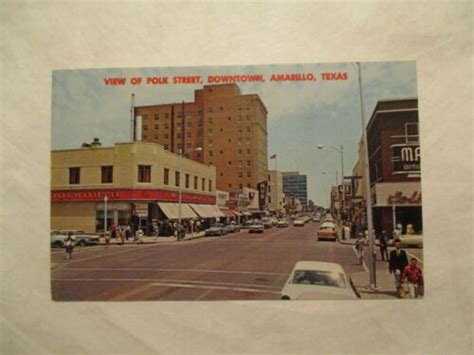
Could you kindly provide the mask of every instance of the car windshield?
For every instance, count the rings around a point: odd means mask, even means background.
[[[341,273],[337,272],[316,270],[295,270],[293,279],[291,283],[296,284],[315,285],[337,287],[342,288],[346,288],[346,283],[344,277]]]

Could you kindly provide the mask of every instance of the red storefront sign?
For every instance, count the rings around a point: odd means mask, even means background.
[[[179,198],[178,192],[155,189],[83,189],[79,190],[57,190],[51,191],[51,202],[102,202],[106,195],[109,201],[150,201],[173,202],[178,202]],[[216,196],[203,195],[187,193],[182,193],[182,202],[187,203],[198,203],[215,204],[216,200]]]

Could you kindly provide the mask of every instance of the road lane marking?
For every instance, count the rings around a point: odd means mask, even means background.
[[[208,290],[202,294],[202,295],[195,299],[195,301],[197,301],[201,300],[209,294],[215,290],[212,289],[210,289]]]
[[[243,271],[221,270],[214,270],[192,269],[182,269],[160,268],[73,268],[67,267],[66,270],[77,271],[147,271],[180,272],[186,272],[209,273],[237,274],[261,275],[282,276],[288,277],[290,273],[279,273],[251,271]]]
[[[108,299],[110,301],[122,301],[126,300],[131,297],[138,295],[138,294],[148,290],[149,289],[153,288],[154,285],[152,283],[148,283],[146,284],[121,294]]]
[[[282,288],[273,286],[250,284],[242,284],[221,282],[205,281],[181,280],[154,279],[142,279],[108,278],[74,278],[70,279],[66,278],[56,278],[51,281],[70,281],[75,282],[79,281],[84,282],[92,281],[94,282],[101,281],[124,282],[138,282],[169,283],[173,283],[191,286],[191,285],[200,286],[206,285],[214,287],[249,287],[257,289],[279,290]]]
[[[367,272],[369,271],[365,263],[365,261],[363,257],[362,264],[362,265],[365,271]],[[357,260],[359,260],[358,257],[357,250],[355,246],[352,247],[355,254],[357,258]]]
[[[269,293],[281,295],[281,291],[263,290],[255,289],[243,287],[233,287],[217,286],[195,285],[191,285],[175,283],[165,283],[159,282],[152,284],[156,286],[173,287],[184,288],[188,288],[207,289],[212,291],[215,290],[237,291],[241,292],[262,293]]]

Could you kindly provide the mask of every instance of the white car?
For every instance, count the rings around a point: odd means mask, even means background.
[[[305,221],[302,219],[297,219],[293,221],[293,226],[303,226],[305,225]]]
[[[65,247],[65,241],[70,231],[75,238],[75,245],[85,246],[90,245],[95,245],[99,244],[99,235],[89,235],[84,233],[84,231],[78,230],[51,230],[51,237],[50,242],[52,247]]]
[[[338,299],[358,299],[344,271],[340,265],[336,263],[309,261],[298,261],[295,265],[281,292],[281,299],[287,300],[310,299],[323,299],[327,300]]]

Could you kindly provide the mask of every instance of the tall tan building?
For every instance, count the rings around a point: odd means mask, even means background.
[[[267,202],[268,210],[276,212],[277,211],[283,211],[285,204],[285,195],[283,191],[283,180],[282,173],[278,171],[274,170],[268,170],[268,187]]]
[[[257,188],[257,183],[267,180],[267,110],[258,94],[242,94],[240,88],[235,84],[224,84],[222,85],[207,85],[200,89],[195,91],[194,102],[175,103],[135,107],[135,117],[142,116],[142,140],[148,142],[156,142],[163,145],[165,149],[178,154],[181,150],[187,157],[202,163],[215,166],[217,175],[216,189],[232,192],[242,191],[243,187]]]

